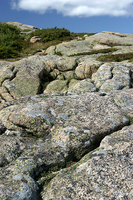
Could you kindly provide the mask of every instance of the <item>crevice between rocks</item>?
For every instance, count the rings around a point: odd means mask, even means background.
[[[14,96],[10,93],[9,89],[5,86],[4,86],[6,89],[9,95],[14,99]]]
[[[130,88],[133,88],[133,71],[130,71]]]
[[[7,78],[3,79],[3,81],[1,81],[1,87],[2,85],[3,84],[5,80],[10,80],[10,81],[14,79],[16,76],[18,72],[18,70],[17,70],[14,72],[13,72],[14,68],[11,69],[11,70],[13,73],[14,74],[10,77],[5,77]]]
[[[61,170],[59,166],[58,166],[58,170],[56,171],[50,171],[50,173],[46,175],[46,180],[43,181],[47,183],[45,184],[39,185],[39,189],[38,193],[39,197],[39,200],[42,200],[42,198],[40,194],[43,190],[43,187],[48,185],[49,182],[62,170],[68,167],[67,164],[68,162],[72,161],[72,164],[76,164],[87,154],[93,151],[100,146],[101,142],[106,136],[110,135],[115,132],[118,131],[122,130],[123,127],[128,126],[131,124],[129,119],[129,122],[122,125],[120,125],[113,130],[109,132],[105,132],[105,133],[97,138],[97,136],[92,143],[92,144],[91,148],[87,149],[86,147],[84,154],[83,152],[81,156],[78,160],[75,156],[75,154],[73,151],[70,156],[68,156],[65,160],[65,167],[62,167]],[[56,165],[57,165],[59,165],[55,163],[49,167],[45,172],[48,172],[49,170],[50,169]],[[38,182],[40,178],[40,173],[38,176],[34,177],[35,181],[37,181]],[[71,167],[71,166],[72,165],[68,166]]]
[[[13,71],[13,75],[10,79],[10,81],[14,79],[16,76],[18,72],[18,71],[17,69],[14,73]]]
[[[49,74],[44,68],[39,74],[40,83],[38,89],[37,94],[42,94],[46,87],[50,82],[54,80],[52,76],[50,76],[50,72]]]
[[[0,98],[6,102],[6,99],[1,95],[3,94],[0,94]]]

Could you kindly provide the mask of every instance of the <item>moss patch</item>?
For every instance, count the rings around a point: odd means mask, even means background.
[[[109,48],[107,49],[93,50],[94,51],[85,52],[74,54],[68,56],[70,57],[83,55],[89,55],[101,53],[108,53],[113,52],[119,50],[115,48]]]
[[[61,51],[59,51],[55,53],[55,55],[62,56],[63,54],[62,55]]]
[[[59,173],[61,169],[66,168],[68,168],[74,165],[76,163],[71,160],[69,161],[67,161],[65,167],[60,167],[57,165],[54,166],[43,172],[39,175],[39,180],[40,188],[44,187],[45,186]]]
[[[125,114],[125,116],[128,120],[129,119],[130,126],[132,123],[133,125],[133,117],[129,116],[130,115]]]
[[[126,60],[132,59],[133,61],[133,52],[129,53],[122,54],[108,55],[103,55],[98,57],[97,60],[103,62],[120,62]]]

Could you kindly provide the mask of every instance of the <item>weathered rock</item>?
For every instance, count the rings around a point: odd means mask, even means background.
[[[128,44],[127,45],[131,44],[132,46],[133,42],[133,35],[131,34],[117,34],[113,33],[111,34],[108,32],[101,32],[103,33],[98,33],[92,36],[90,36],[85,38],[86,40],[91,42],[91,44],[95,44],[98,43],[110,46],[114,45],[115,46],[124,45]]]
[[[58,69],[54,69],[51,73],[50,71],[50,76],[54,79],[56,79],[59,74],[60,76],[60,71]],[[63,80],[64,80],[64,79],[63,78]]]
[[[25,58],[19,61],[13,62],[3,66],[1,66],[0,77],[0,82],[2,86],[2,87],[6,88],[9,94],[7,95],[2,95],[4,100],[11,100],[11,98],[15,98],[24,96],[29,95],[34,95],[40,93],[41,88],[44,83],[50,82],[51,79],[55,79],[57,75],[58,75],[62,72],[66,72],[63,76],[69,79],[74,77],[71,75],[75,72],[72,71],[77,67],[76,59],[72,58],[63,57],[57,56],[30,56],[32,57]]]
[[[101,32],[103,33],[98,33],[88,37],[85,37],[85,40],[81,41],[75,41],[75,40],[68,42],[64,42],[60,44],[55,46],[49,47],[46,51],[49,55],[53,55],[57,53],[57,52],[61,52],[62,55],[66,55],[67,56],[72,55],[77,53],[90,52],[93,50],[107,49],[113,47],[111,46],[116,46],[118,50],[119,51],[114,52],[114,54],[121,53],[119,52],[123,53],[132,52],[133,50],[133,34],[125,34],[106,32]]]
[[[2,67],[5,66],[11,63],[7,61],[0,61],[0,68],[4,68]]]
[[[86,79],[84,80],[83,80],[79,82],[73,86],[69,87],[68,92],[68,94],[72,92],[78,94],[89,92],[96,92],[96,87],[94,85],[92,80],[90,79]]]
[[[70,80],[76,78],[77,78],[77,77],[74,71],[65,71],[67,72],[63,72],[62,74],[66,80]]]
[[[109,48],[114,45],[118,45],[118,50],[112,54],[120,52],[132,51],[133,46],[129,46],[133,41],[133,34],[128,34],[108,33],[96,34],[90,37],[85,37],[85,41],[76,41],[66,42],[52,47],[47,50],[53,56],[32,56],[13,63],[2,61],[0,63],[0,101],[4,104],[0,104],[0,200],[14,200],[19,199],[23,200],[56,199],[120,199],[133,199],[132,171],[133,172],[132,164],[133,124],[133,86],[133,66],[132,62],[114,63],[102,63],[96,60],[101,53],[89,55],[69,57],[53,55],[59,51],[63,54],[66,55]],[[78,162],[72,167],[68,169],[62,169],[71,164],[71,162]]]
[[[70,70],[74,70],[76,68],[77,64],[75,59],[73,58],[63,57],[59,57],[59,58],[56,62],[56,63],[58,70],[62,71],[62,72]]]
[[[93,50],[108,49],[111,48],[107,45],[97,44],[93,46]]]
[[[83,157],[81,161],[77,164],[69,168],[64,170],[51,181],[42,193],[42,199],[46,200],[51,199],[72,199],[76,200],[81,199],[90,199],[94,200],[99,199],[133,199],[133,183],[132,179],[133,173],[133,124],[132,126],[123,128],[122,130],[114,133],[110,136],[106,136],[101,143],[100,147]]]
[[[99,68],[96,73],[93,73],[92,76],[92,80],[93,80],[95,85],[98,90],[106,92],[113,90],[120,90],[126,88],[130,88],[131,84],[131,76],[130,78],[131,68],[133,67],[129,66],[131,67],[126,66],[126,64],[118,63],[106,63],[99,67]]]
[[[1,103],[2,103],[6,101],[9,101],[13,100],[13,97],[9,94],[7,89],[4,87],[0,87]]]
[[[57,92],[61,92],[66,91],[68,87],[67,86],[68,81],[66,80],[55,80],[49,83],[44,91],[44,93]]]
[[[28,193],[27,199],[31,198],[35,199],[37,198],[35,190],[38,190],[38,183],[35,181],[40,173],[55,165],[61,167],[65,166],[66,161],[80,159],[83,155],[96,147],[104,136],[108,135],[121,128],[129,124],[129,121],[115,104],[113,99],[116,97],[102,96],[91,93],[80,95],[58,96],[58,93],[48,97],[45,95],[21,98],[17,100],[13,100],[11,103],[1,105],[0,118],[6,130],[1,137],[2,149],[1,154],[1,168],[0,175],[2,178],[0,193],[0,198],[10,199],[11,198],[16,198],[18,194],[24,198],[25,189]],[[131,89],[125,93],[131,100],[133,102],[132,90]],[[27,136],[31,136],[34,138],[25,138],[20,136]],[[15,139],[13,135],[19,136]]]
[[[71,145],[76,145],[80,146],[80,142],[85,148],[86,144],[90,145],[90,141],[92,143],[101,139],[104,135],[109,134],[118,128],[125,125],[129,123],[129,122],[116,106],[112,102],[111,98],[102,97],[95,94],[88,93],[80,96],[76,95],[72,96],[57,96],[49,97],[45,96],[35,97],[26,103],[21,105],[13,105],[2,109],[0,113],[0,117],[5,127],[10,131],[19,131],[23,136],[29,134],[40,136],[47,136],[51,131],[52,137],[52,142],[58,144],[62,143],[62,138],[64,141],[64,145],[67,146],[66,139],[69,145],[69,134],[66,135],[66,138],[64,136],[65,132],[70,132],[68,131],[64,131],[70,128],[74,134],[72,138],[73,138],[73,142]],[[111,107],[111,112],[109,111]],[[101,120],[101,115],[103,116]],[[58,139],[58,134],[60,136]]]
[[[102,33],[105,33],[118,36],[123,37],[127,37],[127,34],[126,34],[115,32],[106,31],[102,31]]]
[[[115,103],[121,110],[124,114],[130,118],[130,120],[132,120],[133,114],[133,96],[132,92],[129,92],[133,90],[129,89],[128,90],[126,89],[127,90],[123,90],[120,92],[114,91],[108,94],[109,96],[113,98]]]
[[[49,47],[46,51],[49,55],[53,55],[59,52],[63,55],[67,56],[72,55],[77,53],[90,52],[96,50],[108,49],[115,46],[117,49],[116,51],[111,54],[126,53],[133,52],[133,34],[125,34],[109,32],[101,32],[103,33],[98,33],[88,37],[85,37],[85,40],[81,41],[77,41],[75,40],[68,42],[64,42],[60,44],[55,46]]]
[[[39,28],[33,26],[24,24],[17,22],[7,22],[7,24],[10,24],[18,27],[19,28],[23,31],[23,30],[27,30],[27,29],[31,31],[33,31]]]
[[[92,76],[92,80],[97,90],[101,91],[106,92],[113,90],[120,90],[124,88],[130,88],[132,79],[131,78],[131,72],[133,72],[133,65],[125,63],[108,63],[101,65],[101,62],[95,61],[90,60],[88,57],[80,58],[78,62],[76,58],[61,57],[59,56],[33,56],[11,63],[5,63],[8,65],[1,65],[0,80],[2,87],[0,90],[1,98],[1,102],[11,100],[18,97],[29,95],[33,95],[44,92],[61,91],[59,92],[66,91],[69,87],[68,80],[75,78],[80,79],[84,79],[88,78]],[[59,79],[54,82],[51,82],[47,87],[45,91],[46,84],[56,79]],[[56,81],[58,85],[54,85]],[[89,91],[86,89],[83,91]],[[62,80],[61,83],[59,80]],[[4,88],[5,92],[2,88]]]
[[[82,40],[84,41],[76,41],[75,40],[68,42],[64,42],[60,44],[55,46],[54,48],[54,46],[47,49],[46,52],[47,53],[50,55],[52,55],[58,52],[60,52],[63,54],[61,55],[67,56],[78,53],[91,51],[92,49],[91,45],[90,47],[90,42],[88,41]]]
[[[54,46],[50,46],[50,47],[46,49],[45,53],[49,55],[55,55],[56,52],[55,51],[56,47]]]
[[[30,58],[30,57],[27,59],[23,59],[17,62],[13,63],[8,66],[8,68],[5,67],[5,75],[1,77],[2,81],[1,79],[2,86],[6,87],[10,94],[15,98],[28,95],[37,94],[40,85],[40,81],[39,76],[43,70],[45,65],[41,60],[36,57],[36,61],[34,63],[34,57]],[[9,73],[6,72],[10,71],[9,72]]]
[[[34,36],[30,39],[30,43],[42,42],[42,38],[39,36]]]
[[[101,64],[101,63],[97,61],[93,62],[93,63],[92,65],[89,59],[87,59],[84,61],[79,63],[75,71],[76,76],[80,79],[92,78],[91,77],[93,73],[95,73]]]
[[[69,83],[69,88],[70,90],[73,89],[73,88],[76,84],[80,82],[80,80],[75,79],[71,79]]]

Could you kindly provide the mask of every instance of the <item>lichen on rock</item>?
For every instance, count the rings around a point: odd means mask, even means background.
[[[35,55],[13,62],[0,61],[0,81],[1,85],[0,90],[0,200],[23,199],[29,200],[50,199],[72,199],[76,200],[83,199],[133,199],[133,180],[132,182],[133,170],[133,110],[133,65],[131,61],[117,62],[109,62],[103,63],[97,60],[98,57],[107,53],[102,53],[102,49],[109,49],[113,46],[117,45],[118,50],[108,53],[113,55],[119,52],[129,51],[129,44],[132,51],[133,35],[106,32],[102,32],[89,37],[85,36],[85,40],[65,42],[47,49],[48,55],[39,56]],[[90,52],[93,51],[93,55],[85,55],[84,52]],[[59,50],[63,56],[55,55]],[[74,54],[73,58],[67,56]],[[94,50],[98,50],[96,55]]]

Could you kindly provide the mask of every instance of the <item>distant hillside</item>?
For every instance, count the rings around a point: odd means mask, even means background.
[[[44,52],[47,48],[51,46],[56,45],[64,41],[69,41],[77,38],[78,39],[86,39],[83,37],[85,34],[89,35],[93,35],[92,33],[72,33],[68,30],[64,28],[57,28],[57,27],[45,29],[39,29],[36,27],[29,25],[24,24],[17,22],[11,22],[1,23],[0,21],[0,59],[13,58],[20,57],[24,57],[29,55],[33,55],[39,52]],[[42,38],[42,42],[37,43],[33,44],[30,43],[30,39],[34,36],[39,36]]]

